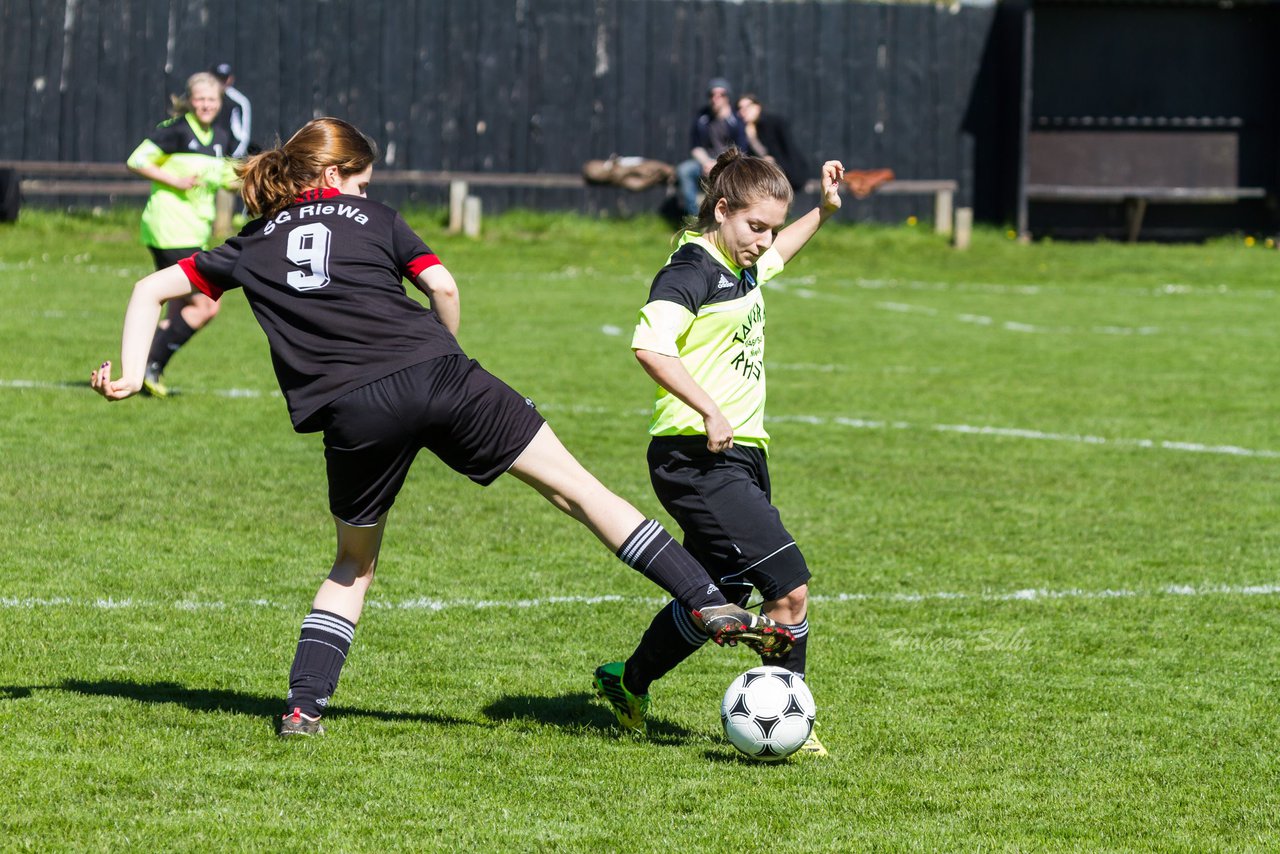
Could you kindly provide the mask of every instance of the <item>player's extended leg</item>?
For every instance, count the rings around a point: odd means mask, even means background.
[[[792,640],[787,633],[778,631],[769,621],[728,602],[703,567],[654,520],[647,520],[636,508],[607,489],[568,452],[548,424],[544,424],[510,469],[510,473],[534,488],[559,509],[581,522],[620,558],[669,592],[684,610],[694,613],[690,620],[701,624],[718,644],[742,642],[759,652],[789,648]]]
[[[619,723],[624,729],[642,734],[646,731],[645,720],[650,701],[650,686],[700,649],[710,639],[707,633],[677,602],[672,601],[655,615],[632,654],[626,661],[610,662],[599,666],[594,673],[594,684],[598,694],[612,705]],[[747,600],[744,595],[736,604],[740,606]]]
[[[776,599],[763,603],[763,612],[791,631],[795,638],[795,645],[788,653],[775,656],[761,655],[762,664],[779,666],[798,674],[801,678],[805,678],[808,634],[807,611],[808,584],[804,584]],[[828,752],[815,733],[811,734],[799,751],[801,755],[827,756]]]
[[[762,655],[762,663],[783,667],[796,673],[803,678],[805,674],[808,630],[807,617],[807,602],[808,584],[802,584],[780,598],[765,602],[762,608],[763,613],[781,625],[790,629],[795,638],[795,644],[790,651],[780,655]]]
[[[366,595],[373,579],[386,520],[385,513],[374,526],[356,527],[335,519],[337,530],[337,553],[331,570],[314,598],[312,612],[304,619],[289,679],[289,692],[279,730],[281,736],[323,734],[320,718],[336,687],[340,672],[350,648]]]
[[[212,321],[219,311],[220,303],[201,293],[196,293],[183,300],[171,300],[168,304],[166,317],[157,329],[149,354],[144,382],[144,387],[149,395],[160,397],[167,396],[168,392],[162,381],[162,376],[170,358],[202,328]]]

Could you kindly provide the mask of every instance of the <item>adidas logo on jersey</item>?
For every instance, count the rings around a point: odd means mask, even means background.
[[[728,278],[724,273],[721,273],[717,287],[717,289],[722,289],[734,287],[736,283]]]

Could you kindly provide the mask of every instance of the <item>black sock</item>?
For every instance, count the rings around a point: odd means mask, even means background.
[[[708,635],[694,624],[688,612],[673,601],[654,617],[633,654],[625,663],[623,679],[624,687],[633,694],[646,694],[652,682],[665,675],[694,653],[709,639]]]
[[[289,691],[286,702],[289,710],[299,708],[303,714],[316,718],[324,711],[336,687],[341,669],[348,654],[353,637],[355,625],[341,616],[321,610],[313,610],[303,621],[300,637],[289,679]]]
[[[778,624],[783,628],[789,629],[795,637],[795,644],[787,654],[779,657],[761,657],[762,663],[766,665],[780,666],[797,674],[803,679],[805,675],[807,646],[808,626],[807,617],[798,624],[791,625],[785,624]]]
[[[629,535],[617,553],[618,557],[664,589],[686,610],[694,610],[728,603],[705,569],[654,520],[645,520]]]
[[[148,358],[148,369],[157,374],[161,373],[174,354],[188,341],[194,336],[197,330],[193,329],[178,312],[170,318],[167,327],[157,329],[153,340]]]

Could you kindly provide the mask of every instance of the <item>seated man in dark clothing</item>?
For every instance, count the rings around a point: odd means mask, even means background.
[[[698,212],[698,193],[702,177],[708,173],[721,153],[733,146],[746,153],[750,151],[744,123],[735,110],[731,97],[730,83],[723,78],[713,78],[708,85],[708,104],[696,117],[690,131],[690,158],[678,164],[676,172],[682,206],[685,215],[696,216]]]
[[[810,171],[803,156],[792,144],[787,120],[779,115],[764,111],[759,99],[753,94],[743,94],[738,98],[737,110],[745,125],[750,154],[771,160],[781,168],[795,192],[799,193],[803,188]]]

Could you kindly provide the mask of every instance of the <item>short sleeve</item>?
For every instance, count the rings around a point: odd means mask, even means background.
[[[241,253],[240,241],[235,237],[215,249],[200,252],[178,262],[194,288],[215,300],[219,299],[223,292],[239,287],[238,283],[232,277]]]
[[[781,272],[785,265],[784,260],[779,252],[774,247],[770,247],[766,252],[757,259],[756,268],[757,284],[764,284]]]
[[[671,260],[656,276],[651,286],[648,302],[661,301],[671,302],[683,307],[691,314],[695,314],[706,300],[707,290],[707,278],[704,269],[692,260]]]
[[[394,259],[403,276],[412,281],[428,268],[442,263],[421,238],[397,213],[392,228],[392,243]]]
[[[641,310],[638,322],[633,335],[631,346],[632,350],[645,350],[678,358],[680,354],[678,341],[687,333],[695,318],[695,314],[681,305],[664,300],[656,300],[648,303]]]
[[[126,162],[127,166],[134,169],[151,164],[157,164],[167,156],[151,139],[146,139],[137,146],[129,156]]]

